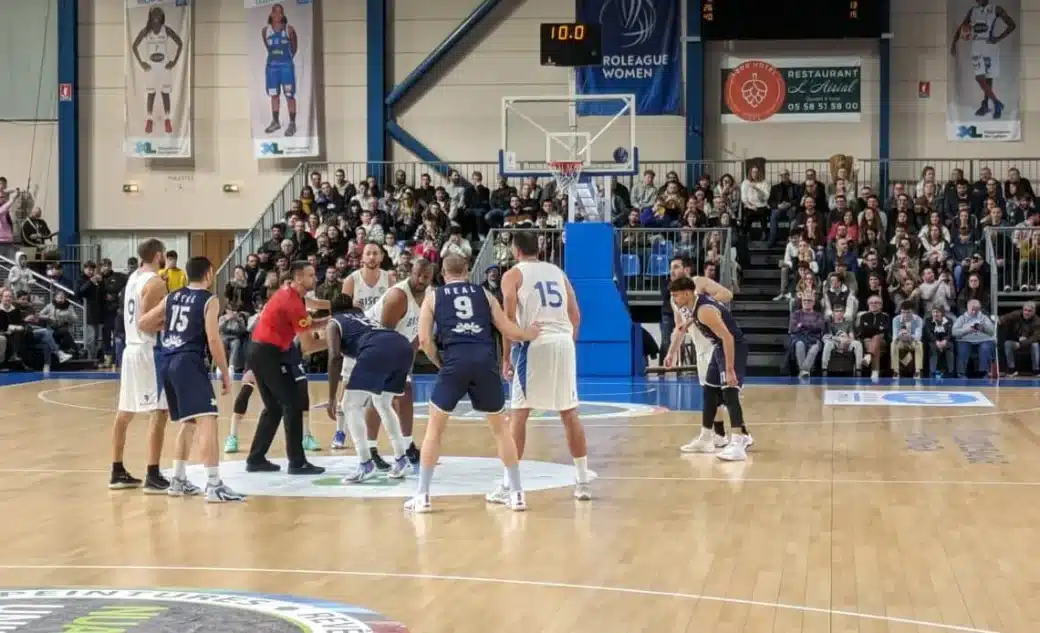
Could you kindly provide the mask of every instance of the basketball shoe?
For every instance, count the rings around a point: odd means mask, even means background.
[[[234,491],[221,481],[217,484],[207,484],[205,491],[205,500],[209,503],[219,503],[244,501],[246,496]]]
[[[419,514],[432,512],[433,508],[432,507],[431,499],[429,494],[417,494],[404,503],[404,510],[407,512],[415,513]]]
[[[730,441],[717,455],[718,459],[725,461],[744,461],[747,456],[747,450],[753,443],[751,436],[741,433],[733,433],[730,437]]]
[[[203,494],[203,490],[185,478],[172,477],[170,481],[170,485],[167,490],[167,494],[172,497],[197,496]]]
[[[701,431],[697,438],[679,448],[682,453],[713,453],[717,450],[726,446],[728,442],[726,436],[717,434],[711,429],[701,427]]]

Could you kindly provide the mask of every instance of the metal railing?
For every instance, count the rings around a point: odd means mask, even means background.
[[[77,344],[82,346],[84,342],[86,326],[86,313],[83,303],[74,300],[75,290],[54,282],[45,276],[39,274],[34,271],[30,271],[32,275],[32,282],[29,290],[35,307],[40,308],[47,303],[52,302],[57,292],[64,292],[68,298],[71,307],[76,316],[76,321],[72,332],[73,338]],[[6,286],[10,271],[17,264],[8,258],[0,256],[0,287]]]
[[[564,229],[492,229],[483,244],[481,249],[474,258],[471,266],[470,279],[472,283],[479,284],[483,283],[486,270],[493,265],[497,265],[504,271],[515,263],[511,250],[511,237],[513,233],[533,231],[537,233],[540,249],[540,259],[563,267],[564,237]]]
[[[989,266],[991,302],[995,312],[1001,298],[1017,301],[1040,297],[1040,225],[1027,227],[988,227],[984,230],[983,239],[985,245],[986,261]]]
[[[665,229],[643,228],[622,228],[617,231],[621,254],[621,271],[627,296],[635,303],[650,302],[656,305],[660,303],[661,296],[670,280],[669,274],[670,262],[673,257],[681,255],[689,259],[695,274],[705,274],[707,264],[715,263],[717,280],[726,287],[733,287],[737,267],[735,246],[733,242],[731,228],[671,228]]]

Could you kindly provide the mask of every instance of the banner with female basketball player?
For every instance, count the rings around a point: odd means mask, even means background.
[[[954,141],[1021,141],[1021,28],[1022,21],[1021,0],[946,0],[948,45],[946,126],[948,139]]]
[[[125,0],[125,154],[132,157],[147,158],[183,158],[192,156],[191,45],[191,0]]]
[[[314,21],[312,0],[244,0],[247,14],[246,26],[249,70],[249,94],[254,155],[262,159],[318,156],[319,152],[317,106],[315,98]]]

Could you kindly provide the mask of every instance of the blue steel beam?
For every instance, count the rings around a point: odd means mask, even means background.
[[[60,247],[79,243],[80,212],[79,201],[79,184],[78,83],[77,79],[78,67],[78,0],[57,0],[58,68],[58,78],[59,86],[66,84],[71,87],[71,96],[63,97],[59,91],[58,114],[58,223],[58,238]]]
[[[885,36],[879,42],[879,110],[878,133],[879,181],[882,200],[887,198],[889,177],[889,160],[891,156],[891,126],[892,114],[891,91],[891,39],[887,36],[891,31],[891,2],[885,1],[883,9],[883,32]]]
[[[700,177],[702,169],[699,163],[704,160],[704,143],[705,81],[705,48],[701,38],[702,0],[687,0],[685,52],[686,79],[685,86],[686,119],[685,124],[685,158],[687,165],[685,177],[690,186]]]
[[[394,87],[386,97],[385,102],[386,106],[392,108],[399,102],[419,83],[423,76],[431,72],[436,65],[479,24],[495,8],[500,4],[503,0],[483,0],[472,13],[459,24],[401,83]]]
[[[435,154],[424,145],[417,139],[405,130],[395,121],[387,121],[386,130],[389,136],[406,150],[410,152],[443,176],[446,177],[452,171],[452,167],[446,164]]]
[[[386,127],[388,120],[388,109],[384,104],[387,86],[387,27],[388,19],[387,0],[366,0],[367,72],[366,114],[368,174],[382,174],[384,170],[374,164],[387,161],[387,142]]]

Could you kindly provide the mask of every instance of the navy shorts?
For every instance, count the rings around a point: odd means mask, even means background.
[[[269,96],[276,96],[282,93],[289,98],[294,97],[296,84],[295,71],[294,64],[290,63],[284,64],[267,64],[265,68],[265,87]]]
[[[505,403],[503,383],[496,358],[492,354],[486,358],[479,354],[477,358],[453,357],[445,358],[439,371],[429,401],[439,409],[445,412],[452,412],[463,397],[468,396],[473,410],[484,413],[499,413],[504,409]]]
[[[725,377],[726,361],[722,344],[717,342],[714,347],[705,378],[705,386],[728,388]],[[749,350],[747,342],[734,342],[735,354],[734,367],[738,383],[736,389],[742,389],[746,373]]]
[[[304,367],[302,353],[295,343],[284,353],[282,362],[284,370],[291,374],[295,381],[301,381],[306,380],[306,373]]]
[[[190,421],[203,416],[216,416],[218,412],[217,401],[210,378],[209,369],[200,355],[192,353],[185,353],[161,357],[158,367],[159,388],[165,395],[169,408],[170,419],[176,422]]]
[[[364,346],[359,352],[345,388],[349,391],[359,391],[377,395],[387,392],[396,395],[404,394],[409,374],[414,362],[414,350],[410,341],[403,336],[393,331],[387,331],[367,337]]]

